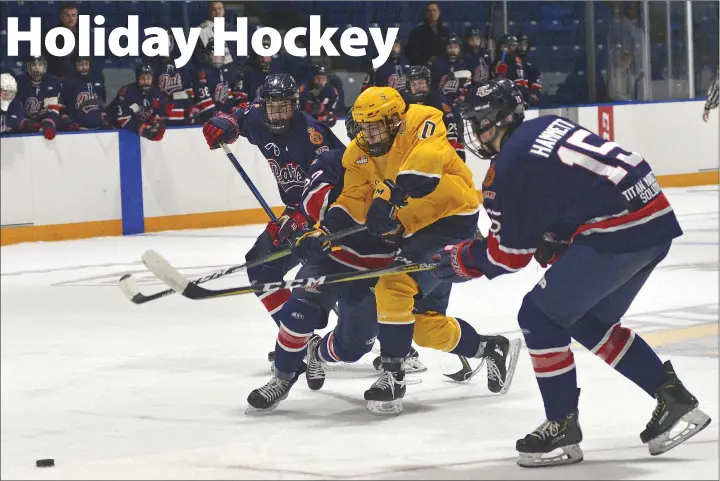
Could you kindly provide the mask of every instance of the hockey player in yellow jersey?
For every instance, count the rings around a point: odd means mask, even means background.
[[[326,254],[332,246],[322,239],[329,234],[362,223],[366,224],[368,232],[398,246],[401,250],[396,262],[430,262],[436,250],[454,242],[475,235],[480,205],[471,172],[447,140],[441,111],[429,106],[407,105],[396,90],[386,87],[372,87],[363,92],[354,103],[352,115],[357,130],[343,157],[345,172],[343,190],[322,221],[296,241],[296,252],[307,263]],[[488,364],[488,388],[494,392],[506,392],[512,377],[520,345],[501,336],[481,336],[464,320],[445,315],[452,285],[438,282],[428,271],[409,274],[390,275],[379,278],[375,288],[383,373],[365,394],[369,411],[380,414],[397,414],[401,412],[405,388],[404,358],[414,340],[417,345],[472,358],[483,358]]]

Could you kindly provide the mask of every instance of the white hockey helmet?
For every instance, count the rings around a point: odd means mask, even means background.
[[[0,108],[5,111],[8,109],[11,102],[15,97],[17,93],[17,83],[15,79],[11,74],[7,73],[3,73],[0,77]]]

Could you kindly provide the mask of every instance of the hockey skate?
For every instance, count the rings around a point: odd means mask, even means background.
[[[408,374],[414,374],[423,372],[427,371],[427,367],[419,360],[419,354],[415,348],[411,346],[408,354],[405,359],[405,372]],[[379,371],[383,370],[382,369],[382,364],[381,357],[379,356],[374,359],[373,364],[374,368]]]
[[[516,443],[516,449],[519,454],[517,462],[518,466],[528,468],[554,466],[580,463],[583,459],[583,454],[579,444],[582,440],[582,434],[578,420],[578,410],[571,412],[565,419],[552,421],[547,420],[534,431]],[[559,449],[562,451],[556,454],[551,454]]]
[[[296,372],[292,380],[284,380],[277,377],[273,376],[270,381],[263,386],[252,391],[247,399],[249,406],[245,413],[248,414],[256,414],[267,413],[276,409],[279,402],[287,398],[290,390],[297,381],[300,375],[306,371],[307,365],[303,362]]]
[[[701,431],[710,424],[711,418],[705,413],[698,409],[699,402],[684,386],[677,376],[671,364],[668,360],[664,365],[667,376],[666,380],[658,389],[655,394],[657,404],[651,419],[640,436],[643,443],[648,444],[649,453],[654,456],[662,454],[687,440]],[[671,437],[671,430],[682,422],[687,424],[675,435]]]
[[[487,363],[487,384],[490,391],[501,395],[505,394],[509,389],[513,379],[519,356],[521,345],[521,341],[517,339],[511,341],[503,336],[489,336],[491,337],[480,336],[486,343],[483,355]]]
[[[371,413],[379,415],[396,415],[401,413],[403,409],[402,401],[406,391],[404,362],[391,362],[389,363],[383,363],[384,370],[376,382],[364,394],[364,398],[368,401],[367,408]]]
[[[324,384],[326,374],[324,364],[320,359],[319,354],[319,349],[322,338],[318,335],[312,335],[308,342],[307,359],[307,369],[305,373],[307,385],[312,390],[318,390],[322,388]]]

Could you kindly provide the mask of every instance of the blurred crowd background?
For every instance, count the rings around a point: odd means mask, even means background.
[[[3,2],[0,36],[3,100],[0,133],[41,132],[51,139],[58,130],[132,128],[145,137],[158,141],[167,125],[198,124],[221,110],[227,112],[247,106],[268,73],[290,73],[299,84],[302,109],[330,124],[345,113],[363,87],[386,84],[403,90],[409,66],[426,66],[432,77],[429,83],[456,105],[463,102],[465,89],[501,74],[523,86],[528,107],[548,108],[610,102],[673,100],[703,98],[718,70],[718,1],[616,1],[565,2],[553,1],[329,2],[82,1],[71,3],[40,1]],[[122,58],[111,56],[84,58],[74,55],[56,59],[44,51],[42,58],[30,58],[28,42],[20,43],[20,57],[7,56],[7,18],[19,17],[20,30],[29,30],[31,17],[41,17],[44,32],[58,25],[70,29],[77,36],[78,15],[103,15],[106,40],[113,27],[127,26],[127,15],[139,15],[141,44],[145,27],[201,27],[203,31],[191,66],[175,71],[171,59]],[[308,26],[310,15],[321,15],[323,27],[337,27],[335,42],[347,27],[399,27],[398,42],[388,63],[375,71],[371,66],[372,51],[366,58],[340,57],[296,58],[282,51],[273,57],[237,57],[234,43],[227,43],[225,57],[212,57],[214,17],[224,17],[227,29],[236,29],[236,16],[249,18],[248,38],[260,26],[274,27],[282,33],[296,26]],[[14,101],[14,115],[7,100],[15,87]],[[17,125],[12,115],[24,117]]]

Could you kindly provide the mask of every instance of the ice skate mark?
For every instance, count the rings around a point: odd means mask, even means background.
[[[138,285],[155,286],[161,286],[165,284],[148,270],[143,268],[138,270],[124,270],[100,275],[62,281],[50,285],[53,287],[104,287],[108,286],[117,287],[119,282],[120,277],[124,274],[132,274]],[[178,270],[189,275],[195,275],[202,276],[210,273],[218,269],[229,267],[226,263],[221,265],[203,266],[183,267]],[[224,277],[228,278],[242,276],[247,276],[247,272],[237,272]]]
[[[143,265],[142,261],[137,261],[135,262],[117,263],[95,264],[54,268],[34,270],[0,273],[0,276],[12,276],[36,274],[46,274],[56,272],[72,271],[77,270],[99,268],[130,266]]]
[[[193,466],[201,468],[216,469],[219,467],[235,470],[242,470],[265,473],[274,474],[276,475],[277,479],[284,479],[286,474],[288,479],[292,479],[297,476],[310,477],[314,477],[318,479],[347,479],[343,476],[335,475],[330,474],[292,469],[265,467],[253,466],[237,464],[233,465],[215,465],[193,464]]]

